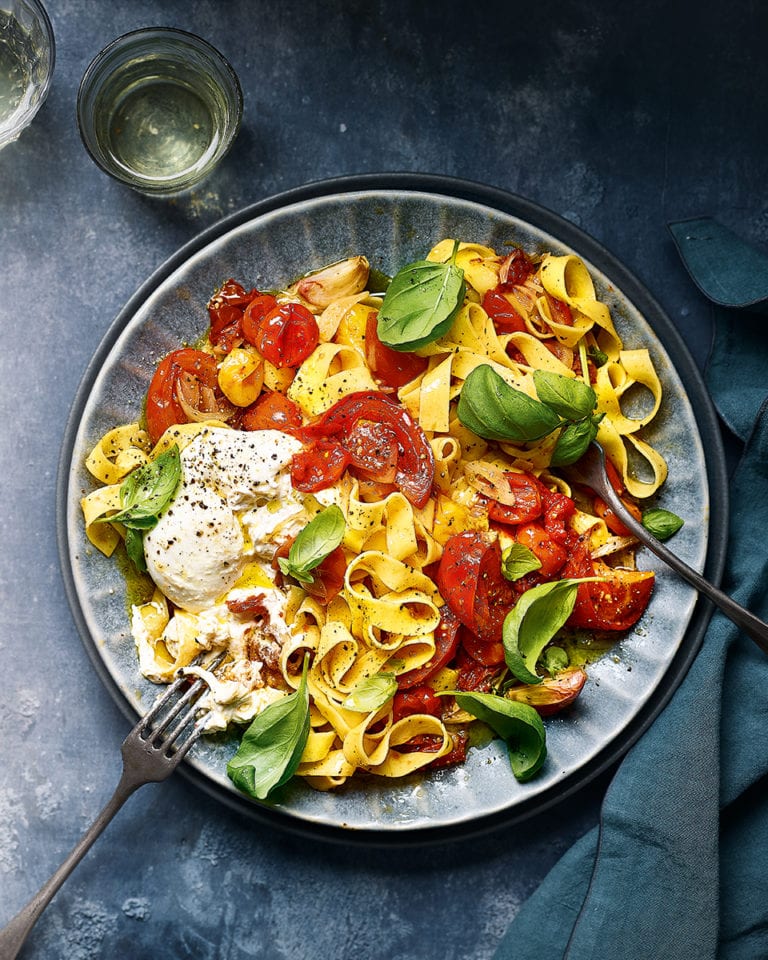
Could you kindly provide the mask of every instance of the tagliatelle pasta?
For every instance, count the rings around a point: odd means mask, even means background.
[[[462,762],[474,718],[462,693],[488,695],[526,723],[526,683],[543,684],[536,701],[544,715],[572,703],[561,678],[578,693],[587,676],[578,631],[622,632],[639,619],[650,596],[654,576],[635,570],[635,540],[599,501],[556,468],[569,444],[596,435],[613,466],[616,487],[629,504],[655,494],[666,478],[666,463],[644,436],[662,404],[662,387],[648,349],[626,349],[584,263],[577,256],[530,256],[515,247],[503,255],[482,244],[443,240],[425,254],[425,277],[444,267],[461,280],[461,301],[410,349],[381,340],[377,321],[387,298],[368,288],[368,262],[361,256],[332,265],[275,294],[258,293],[228,279],[210,300],[211,328],[199,348],[179,347],[160,363],[148,391],[145,421],[115,427],[96,444],[86,464],[99,486],[81,500],[87,536],[107,556],[124,540],[130,556],[146,568],[145,599],[132,607],[132,631],[143,676],[164,684],[184,669],[210,680],[208,730],[245,725],[288,697],[307,690],[308,732],[293,772],[318,789],[335,789],[357,774],[397,777]],[[574,610],[519,670],[505,618],[527,591],[572,580]],[[477,407],[486,401],[465,385],[490,372],[497,378],[501,409],[533,410],[545,425],[536,437],[501,425],[486,432],[477,428]],[[151,514],[153,465],[178,454],[179,476],[173,495]],[[304,541],[334,510],[344,524],[338,537]],[[223,650],[228,656],[214,677],[199,661],[201,653]],[[547,376],[555,397],[542,396],[542,375]]]

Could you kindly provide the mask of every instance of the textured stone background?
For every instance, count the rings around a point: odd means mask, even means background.
[[[664,223],[709,213],[756,242],[768,243],[766,116],[768,15],[757,1],[724,4],[650,0],[632,5],[583,0],[499,5],[422,2],[190,0],[135,0],[118,6],[93,0],[48,0],[58,44],[55,80],[48,102],[19,142],[0,153],[0,308],[4,348],[0,354],[0,521],[0,923],[11,916],[59,863],[108,796],[118,776],[118,746],[128,727],[98,679],[75,632],[65,599],[55,543],[54,495],[59,447],[70,404],[89,357],[120,307],[154,268],[198,231],[244,205],[307,181],[362,172],[415,171],[456,175],[519,193],[575,221],[626,262],[666,308],[701,364],[707,353],[710,324],[707,308],[682,272]],[[489,957],[511,917],[564,850],[597,820],[605,776],[553,811],[480,839],[409,851],[345,848],[263,831],[178,779],[142,790],[128,804],[41,918],[24,955],[52,960],[96,957],[303,960],[314,957],[427,960]],[[245,126],[229,157],[203,188],[176,202],[149,201],[113,183],[93,166],[80,144],[75,123],[75,90],[85,66],[101,47],[122,32],[144,25],[175,25],[199,33],[224,51],[240,74],[245,94]]]

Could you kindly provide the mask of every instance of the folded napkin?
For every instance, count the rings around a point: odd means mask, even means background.
[[[698,656],[664,711],[623,759],[605,795],[599,826],[576,842],[520,910],[497,949],[494,960],[593,960],[603,957],[636,960],[766,960],[768,952],[768,658],[727,619],[715,611]],[[684,262],[698,286],[712,300],[716,332],[706,380],[722,419],[743,442],[743,452],[730,484],[730,535],[723,589],[764,619],[768,617],[768,304],[765,316],[745,312],[768,297],[768,257],[707,218],[669,225]]]

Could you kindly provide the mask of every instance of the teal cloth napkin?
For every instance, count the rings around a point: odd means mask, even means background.
[[[571,848],[520,910],[497,949],[494,960],[595,960],[602,957],[641,960],[767,960],[768,948],[768,658],[727,619],[715,611],[698,656],[665,710],[624,758],[606,792],[599,825]],[[730,540],[723,589],[766,620],[768,613],[768,316],[752,316],[737,307],[758,305],[761,285],[768,297],[768,258],[707,219],[669,225],[685,264],[703,293],[717,292],[715,337],[707,374],[707,384],[723,420],[743,442],[743,454],[731,480]],[[701,237],[716,237],[718,252],[702,251]]]

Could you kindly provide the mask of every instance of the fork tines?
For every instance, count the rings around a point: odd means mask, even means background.
[[[204,729],[204,718],[197,718],[197,704],[210,688],[208,681],[205,677],[198,676],[191,682],[189,676],[181,672],[165,692],[155,703],[143,719],[141,730],[142,739],[149,742],[168,756],[186,753]],[[200,665],[211,671],[215,670],[225,658],[225,652],[221,652],[206,664],[200,663],[200,657],[193,664]],[[183,690],[182,696],[176,696]]]

